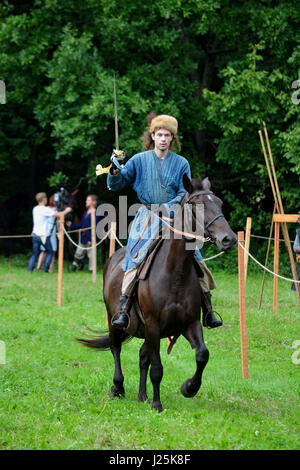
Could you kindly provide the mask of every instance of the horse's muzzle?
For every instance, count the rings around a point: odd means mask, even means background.
[[[235,248],[237,244],[237,239],[236,235],[232,232],[232,234],[227,234],[223,236],[219,237],[215,237],[217,238],[214,240],[216,245],[217,245],[220,250],[225,251],[231,250]]]
[[[230,250],[235,248],[237,244],[237,238],[235,234],[234,234],[230,236],[227,235],[223,238],[222,242],[223,248],[224,249]]]

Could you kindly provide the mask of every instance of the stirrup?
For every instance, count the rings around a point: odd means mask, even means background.
[[[121,329],[127,329],[130,325],[130,315],[126,312],[122,312],[114,314],[111,320],[111,325]],[[122,315],[124,315],[128,317],[128,323],[126,327],[122,326],[120,326],[117,324],[116,323],[121,316]],[[117,315],[119,315],[119,318],[116,320],[114,320]]]
[[[216,311],[212,310],[206,313],[204,318],[203,319],[203,326],[209,329],[211,329],[222,326],[223,324],[223,319],[219,313]],[[220,325],[212,326],[214,327],[208,326],[206,324],[206,318],[208,314],[217,314],[219,317],[221,321],[221,324]]]

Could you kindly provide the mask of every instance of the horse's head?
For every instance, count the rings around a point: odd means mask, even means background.
[[[187,192],[184,202],[194,205],[199,204],[203,204],[204,208],[204,235],[209,238],[217,245],[220,250],[224,251],[232,249],[237,245],[237,238],[235,234],[231,229],[222,212],[222,206],[223,202],[211,191],[211,184],[208,178],[202,180],[194,179],[190,180],[186,174],[183,175],[183,185]]]
[[[74,218],[79,221],[82,217],[85,209],[85,201],[86,197],[77,189],[71,192],[65,188],[60,188],[60,190],[55,193],[50,199],[57,208],[58,211],[64,211],[68,206],[73,210],[66,215],[66,220],[70,220]]]

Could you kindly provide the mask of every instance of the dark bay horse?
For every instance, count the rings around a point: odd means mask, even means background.
[[[125,392],[123,384],[124,379],[121,367],[120,356],[122,343],[131,337],[145,338],[145,340],[140,350],[140,380],[138,398],[141,402],[148,400],[146,389],[147,374],[150,366],[150,377],[153,387],[153,398],[152,405],[158,412],[163,411],[160,399],[160,383],[164,374],[160,356],[160,339],[168,337],[178,338],[181,334],[188,340],[195,351],[196,361],[196,371],[193,377],[186,380],[181,387],[182,394],[186,397],[193,397],[198,391],[201,385],[202,373],[208,361],[209,353],[204,341],[202,327],[200,320],[202,294],[194,262],[194,251],[186,248],[187,237],[178,238],[171,232],[169,238],[163,240],[158,253],[154,259],[148,277],[138,282],[136,295],[142,316],[134,303],[132,307],[129,327],[125,331],[117,329],[111,324],[111,319],[119,308],[119,298],[123,275],[122,266],[125,253],[124,249],[118,250],[107,262],[104,269],[104,298],[108,314],[109,334],[95,339],[79,339],[77,340],[90,348],[111,349],[115,362],[114,383],[111,392],[113,396],[123,396]],[[185,174],[182,181],[187,192],[180,206],[181,211],[186,204],[190,204],[194,218],[198,213],[196,204],[203,204],[205,234],[223,251],[233,249],[237,242],[236,236],[230,228],[221,211],[222,201],[213,194],[208,177],[193,184]]]

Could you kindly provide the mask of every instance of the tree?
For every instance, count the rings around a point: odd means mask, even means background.
[[[0,106],[0,181],[3,189],[0,202],[19,189],[21,173],[23,186],[31,197],[40,189],[48,189],[47,178],[60,172],[69,178],[72,187],[84,176],[86,189],[98,191],[101,198],[108,198],[104,181],[96,183],[94,171],[96,163],[107,164],[114,144],[113,77],[117,79],[120,144],[129,156],[141,150],[140,137],[146,125],[146,114],[151,111],[174,114],[178,118],[182,144],[182,154],[189,159],[194,175],[209,176],[216,191],[226,198],[225,212],[235,230],[243,226],[246,216],[254,216],[254,230],[266,231],[266,214],[270,218],[273,202],[257,131],[262,127],[262,120],[267,124],[286,212],[295,212],[297,204],[300,168],[299,150],[299,106],[292,102],[292,82],[300,78],[298,69],[300,49],[299,10],[295,1],[263,1],[235,2],[211,0],[162,0],[149,3],[138,0],[74,0],[35,0],[18,6],[17,2],[7,1],[0,6],[0,78],[6,82],[8,104]]]

